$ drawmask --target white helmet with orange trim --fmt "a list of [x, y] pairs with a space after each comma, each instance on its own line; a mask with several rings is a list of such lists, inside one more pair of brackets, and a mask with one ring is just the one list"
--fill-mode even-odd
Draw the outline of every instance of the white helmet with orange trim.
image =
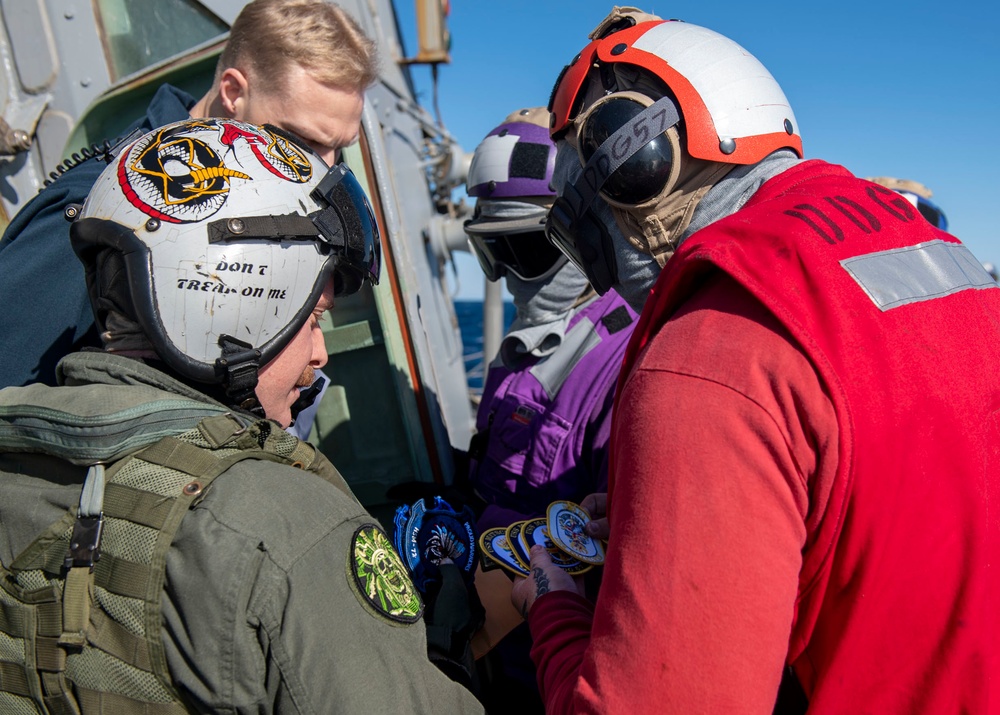
[[[617, 70], [616, 83], [621, 83], [621, 75], [640, 69], [664, 83], [676, 102], [686, 135], [685, 149], [692, 157], [732, 164], [753, 164], [777, 149], [788, 148], [802, 156], [802, 142], [794, 114], [781, 88], [765, 67], [753, 56], [734, 41], [709, 29], [677, 20], [648, 20], [631, 25], [627, 16], [622, 16], [626, 26], [596, 38], [565, 68], [555, 84], [549, 105], [552, 137], [558, 140], [579, 117], [589, 83], [608, 75], [607, 70]], [[618, 92], [619, 86], [603, 88]]]
[[603, 293], [615, 283], [613, 256], [609, 255], [609, 237], [588, 208], [598, 197], [610, 206], [621, 234], [637, 249], [652, 256], [661, 267], [672, 254], [701, 197], [735, 166], [755, 164], [782, 148], [802, 157], [802, 144], [794, 114], [781, 88], [761, 63], [737, 43], [709, 29], [675, 20], [663, 20], [629, 8], [616, 8], [591, 35], [592, 42], [559, 74], [549, 102], [551, 136], [572, 146], [579, 162], [578, 178], [562, 189], [547, 223], [547, 235], [586, 273], [597, 290]]

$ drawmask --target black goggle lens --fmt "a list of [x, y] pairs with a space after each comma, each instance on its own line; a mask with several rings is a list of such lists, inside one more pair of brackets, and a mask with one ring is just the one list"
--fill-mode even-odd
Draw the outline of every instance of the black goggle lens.
[[[313, 221], [324, 221], [332, 224], [327, 233], [334, 234], [342, 230], [343, 238], [343, 248], [337, 248], [336, 265], [334, 271], [334, 296], [350, 295], [360, 290], [365, 279], [374, 285], [378, 285], [381, 263], [381, 250], [379, 230], [370, 203], [353, 173], [343, 163], [331, 168], [312, 194], [329, 207], [319, 212], [319, 218]], [[337, 215], [335, 220], [331, 211]]]
[[547, 240], [543, 230], [506, 234], [474, 234], [470, 236], [470, 242], [484, 272], [490, 280], [497, 280], [508, 270], [518, 277], [525, 281], [537, 280], [551, 275], [562, 257], [562, 253]]
[[917, 197], [917, 208], [919, 212], [929, 223], [942, 230], [947, 230], [948, 226], [947, 220], [943, 212], [935, 205], [922, 197]]
[[[604, 183], [600, 193], [609, 199], [622, 204], [640, 204], [658, 195], [669, 180], [672, 160], [671, 148], [665, 133], [655, 136], [617, 169]], [[620, 97], [604, 102], [589, 115], [580, 130], [579, 137], [580, 153], [585, 164], [614, 132], [646, 109], [643, 105], [627, 97]], [[631, 141], [638, 140], [630, 136]]]

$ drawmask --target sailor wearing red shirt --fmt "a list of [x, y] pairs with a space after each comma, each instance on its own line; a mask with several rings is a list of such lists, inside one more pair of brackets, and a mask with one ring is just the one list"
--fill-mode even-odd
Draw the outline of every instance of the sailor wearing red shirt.
[[[955, 238], [927, 222], [905, 197], [819, 160], [802, 161], [798, 125], [783, 93], [765, 68], [737, 44], [707, 29], [616, 8], [557, 82], [550, 106], [553, 136], [560, 144], [555, 181], [559, 195], [546, 231], [602, 292], [613, 287], [643, 311], [626, 355], [614, 413], [607, 519], [591, 525], [610, 529], [602, 591], [593, 605], [543, 552], [532, 553], [532, 576], [514, 586], [514, 605], [528, 613], [541, 689], [549, 713], [772, 712], [785, 665], [795, 671], [812, 713], [873, 712], [885, 713], [1000, 712], [1000, 620], [1000, 379], [1000, 289], [975, 257]], [[588, 498], [593, 517], [605, 516], [603, 499]]]

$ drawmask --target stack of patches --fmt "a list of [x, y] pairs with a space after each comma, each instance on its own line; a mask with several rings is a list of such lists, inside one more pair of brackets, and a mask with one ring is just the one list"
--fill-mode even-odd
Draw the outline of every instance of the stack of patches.
[[501, 567], [514, 574], [524, 576], [529, 574], [530, 548], [536, 544], [543, 546], [550, 554], [554, 563], [573, 575], [583, 574], [604, 561], [604, 547], [601, 541], [586, 534], [584, 527], [590, 519], [588, 513], [576, 504], [566, 501], [556, 501], [549, 505], [546, 516], [513, 523], [506, 528], [494, 528], [486, 530], [479, 538], [479, 545], [483, 555], [482, 566], [483, 571]]
[[416, 586], [423, 593], [427, 593], [429, 585], [440, 580], [439, 564], [446, 559], [457, 565], [468, 583], [473, 580], [477, 559], [477, 542], [474, 513], [467, 505], [459, 513], [441, 497], [433, 497], [433, 508], [427, 508], [423, 499], [419, 499], [411, 506], [401, 506], [397, 508], [394, 520], [394, 545]]

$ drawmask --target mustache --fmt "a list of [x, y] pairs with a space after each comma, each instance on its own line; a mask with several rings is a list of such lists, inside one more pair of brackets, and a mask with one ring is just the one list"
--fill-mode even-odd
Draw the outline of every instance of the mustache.
[[315, 369], [308, 367], [301, 374], [296, 382], [296, 387], [308, 387], [314, 383], [317, 377]]

